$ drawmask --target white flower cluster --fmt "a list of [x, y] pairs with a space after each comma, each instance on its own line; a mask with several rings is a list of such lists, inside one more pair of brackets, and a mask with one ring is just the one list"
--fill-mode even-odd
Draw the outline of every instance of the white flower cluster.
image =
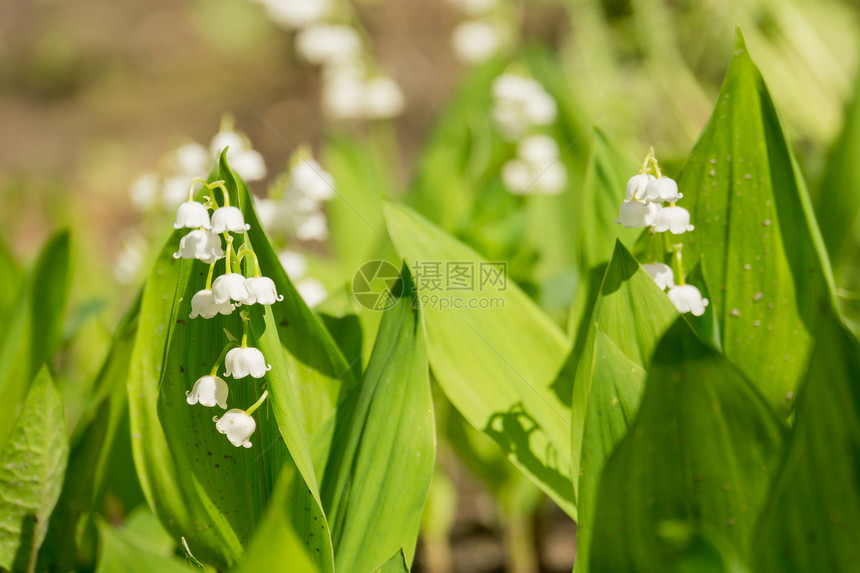
[[[680, 234], [694, 230], [694, 226], [690, 224], [690, 213], [682, 207], [675, 206], [675, 202], [684, 197], [673, 179], [662, 175], [652, 147], [649, 152], [639, 173], [629, 178], [625, 192], [625, 199], [620, 208], [619, 217], [615, 222], [629, 228], [651, 227], [652, 253], [658, 233], [669, 232], [673, 234]], [[709, 302], [694, 285], [685, 284], [682, 266], [681, 245], [673, 245], [674, 259], [679, 267], [678, 284], [675, 283], [675, 276], [671, 266], [661, 262], [654, 262], [642, 265], [644, 269], [652, 277], [661, 290], [668, 290], [667, 296], [679, 312], [702, 316]], [[670, 206], [664, 207], [663, 202], [668, 202]]]
[[[194, 200], [192, 190], [188, 191], [188, 199], [177, 208], [174, 229], [192, 229], [180, 241], [179, 249], [173, 258], [196, 259], [210, 265], [205, 288], [194, 294], [190, 302], [191, 311], [188, 317], [210, 319], [218, 315], [230, 315], [238, 306], [255, 304], [270, 305], [283, 299], [271, 278], [262, 276], [256, 254], [246, 240], [234, 254], [234, 233], [243, 236], [249, 228], [240, 209], [230, 205], [229, 196], [222, 180], [204, 185], [211, 191], [222, 190], [224, 205], [219, 207], [212, 196], [203, 204]], [[225, 367], [224, 376], [236, 379], [250, 376], [257, 379], [264, 377], [271, 368], [259, 349], [248, 346], [248, 316], [242, 311], [243, 329], [241, 344], [229, 343], [209, 374], [200, 377], [186, 394], [188, 404], [227, 408], [228, 384], [217, 374], [223, 358]], [[248, 410], [231, 409], [220, 418], [215, 418], [217, 431], [225, 434], [234, 446], [252, 447], [249, 438], [257, 426], [250, 414], [267, 398], [265, 392], [260, 400]], [[234, 270], [234, 261], [239, 270], [244, 257], [249, 257], [253, 263], [254, 276], [246, 278], [242, 272]], [[225, 258], [225, 272], [213, 280], [216, 262]]]
[[486, 61], [498, 54], [504, 47], [506, 43], [506, 27], [502, 24], [503, 20], [496, 14], [498, 6], [497, 0], [448, 0], [451, 4], [468, 18], [458, 24], [452, 32], [451, 44], [455, 54], [462, 63], [469, 65], [476, 65]]
[[557, 109], [555, 100], [536, 80], [518, 74], [504, 73], [494, 81], [492, 89], [494, 103], [491, 116], [505, 140], [517, 143], [517, 156], [502, 167], [502, 180], [508, 191], [515, 195], [536, 194], [557, 194], [562, 192], [567, 182], [567, 174], [564, 166], [559, 160], [559, 146], [553, 138], [536, 130], [551, 123], [556, 119]]
[[252, 0], [263, 5], [270, 18], [287, 30], [296, 32], [295, 41], [296, 52], [308, 63], [323, 67], [323, 88], [322, 99], [324, 112], [331, 118], [337, 120], [361, 120], [390, 119], [401, 114], [405, 105], [405, 99], [401, 88], [391, 77], [371, 72], [368, 64], [372, 59], [359, 32], [355, 27], [343, 23], [334, 16], [348, 11], [346, 4], [336, 5], [337, 0]]
[[302, 253], [286, 249], [278, 253], [278, 258], [294, 285], [298, 293], [302, 298], [307, 306], [312, 308], [326, 299], [328, 295], [325, 287], [322, 282], [315, 278], [306, 276], [307, 268], [307, 259]]

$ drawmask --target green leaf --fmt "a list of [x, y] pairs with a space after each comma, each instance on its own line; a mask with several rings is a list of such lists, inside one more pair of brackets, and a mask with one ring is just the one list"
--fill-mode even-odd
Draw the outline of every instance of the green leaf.
[[[0, 283], [0, 322], [7, 323], [12, 310], [15, 308], [15, 304], [18, 299], [19, 293], [24, 280], [24, 275], [23, 271], [11, 252], [8, 247], [2, 236], [0, 236], [0, 277], [4, 277], [1, 285]], [[0, 345], [7, 333], [4, 331], [0, 331]]]
[[179, 558], [164, 555], [147, 539], [125, 528], [115, 528], [100, 520], [97, 525], [99, 534], [100, 552], [96, 569], [96, 573], [113, 573], [119, 571], [126, 573], [151, 573], [155, 571], [162, 573], [188, 573], [189, 569]]
[[638, 414], [627, 433], [604, 466], [597, 497], [591, 553], [591, 570], [605, 572], [622, 571], [663, 572], [677, 557], [677, 547], [665, 539], [666, 529], [682, 524], [691, 531], [726, 540], [727, 547], [739, 555], [746, 556], [753, 526], [764, 501], [770, 477], [776, 467], [783, 437], [783, 427], [762, 396], [727, 359], [698, 339], [684, 318], [679, 318], [659, 343], [652, 362]]
[[846, 572], [856, 570], [858, 557], [858, 532], [860, 528], [860, 401], [860, 342], [833, 318], [825, 318], [816, 333], [816, 342], [798, 403], [794, 426], [780, 470], [771, 488], [768, 504], [762, 513], [753, 541], [753, 560], [757, 571], [813, 571]]
[[628, 229], [616, 223], [619, 205], [624, 201], [627, 181], [630, 175], [636, 172], [636, 163], [612, 145], [600, 129], [594, 128], [591, 149], [582, 189], [582, 204], [581, 221], [578, 238], [581, 264], [586, 269], [592, 269], [605, 263], [610, 259], [616, 238], [626, 247], [630, 250], [641, 233], [640, 229]]
[[605, 462], [619, 441], [625, 436], [638, 408], [651, 356], [658, 341], [679, 315], [667, 296], [620, 242], [616, 241], [615, 251], [607, 268], [589, 324], [589, 329], [579, 356], [574, 385], [571, 422], [572, 474], [577, 480], [578, 536], [576, 571], [587, 571], [590, 541], [594, 523], [598, 480]]
[[127, 395], [125, 386], [132, 349], [137, 330], [137, 321], [140, 305], [139, 297], [128, 311], [116, 330], [107, 356], [98, 374], [90, 400], [72, 439], [67, 473], [60, 497], [51, 519], [45, 546], [40, 555], [40, 567], [71, 571], [76, 568], [78, 555], [86, 553], [77, 547], [77, 535], [69, 534], [79, 530], [81, 518], [87, 519], [98, 506], [106, 485], [106, 474], [112, 447], [121, 423], [127, 412]]
[[[283, 469], [270, 499], [268, 509], [264, 518], [251, 541], [246, 559], [237, 570], [240, 573], [256, 573], [262, 571], [281, 571], [288, 567], [291, 573], [321, 573], [325, 570], [318, 565], [318, 559], [308, 554], [320, 548], [311, 548], [308, 534], [328, 537], [328, 530], [324, 523], [309, 511], [305, 511], [305, 502], [302, 498], [302, 489], [307, 490], [300, 475], [293, 466], [287, 465]], [[301, 520], [298, 529], [296, 519]]]
[[402, 267], [398, 302], [384, 314], [348, 431], [335, 445], [335, 469], [328, 470], [323, 492], [333, 530], [336, 569], [343, 571], [370, 572], [398, 549], [403, 548], [408, 562], [412, 561], [423, 509], [434, 470], [435, 436], [425, 340], [419, 308], [414, 303], [414, 283], [406, 264]]
[[373, 573], [409, 573], [409, 568], [406, 562], [406, 558], [402, 549], [400, 551], [393, 555], [381, 566], [373, 571]]
[[830, 269], [801, 174], [787, 142], [782, 122], [759, 72], [749, 56], [739, 34], [734, 59], [724, 81], [714, 113], [682, 170], [679, 185], [684, 197], [680, 204], [690, 211], [696, 230], [678, 237], [685, 242], [684, 259], [697, 262], [702, 256], [708, 272], [724, 353], [750, 377], [775, 407], [797, 388], [812, 341], [809, 331], [821, 309], [833, 306]]
[[0, 417], [0, 448], [5, 441], [27, 394], [29, 386], [43, 364], [49, 364], [62, 338], [63, 317], [69, 285], [69, 237], [67, 231], [60, 231], [51, 236], [46, 242], [29, 276], [21, 294], [17, 296], [9, 321], [4, 324], [5, 335], [0, 342], [0, 398], [12, 415]]
[[30, 387], [22, 413], [0, 453], [0, 512], [3, 522], [0, 532], [0, 567], [16, 571], [34, 571], [38, 552], [47, 532], [49, 518], [60, 494], [68, 456], [68, 439], [62, 401], [54, 386], [47, 369], [43, 366]]
[[[569, 395], [569, 388], [558, 392], [551, 385], [569, 350], [564, 335], [511, 280], [503, 290], [493, 284], [470, 292], [448, 292], [438, 296], [456, 298], [460, 303], [481, 308], [443, 308], [432, 301], [433, 292], [426, 292], [418, 282], [418, 303], [424, 306], [429, 356], [434, 375], [450, 400], [471, 424], [494, 439], [513, 462], [571, 516], [576, 514], [570, 475], [570, 412], [561, 396]], [[385, 214], [390, 234], [399, 254], [409, 261], [435, 261], [480, 266], [481, 257], [408, 208], [393, 204], [385, 204]]]

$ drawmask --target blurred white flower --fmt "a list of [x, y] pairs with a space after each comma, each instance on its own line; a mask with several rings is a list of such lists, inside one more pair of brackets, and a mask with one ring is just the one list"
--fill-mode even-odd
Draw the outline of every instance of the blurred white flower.
[[262, 198], [252, 194], [254, 204], [254, 208], [261, 225], [268, 231], [278, 230], [282, 228], [283, 224], [283, 214], [281, 208], [281, 202], [277, 200], [269, 198]]
[[301, 278], [307, 272], [307, 260], [305, 256], [299, 252], [288, 250], [283, 250], [278, 255], [279, 260], [288, 276], [293, 280]]
[[361, 118], [365, 110], [364, 101], [364, 79], [362, 75], [357, 75], [350, 69], [342, 73], [328, 74], [323, 78], [322, 103], [324, 112], [330, 118], [340, 120], [352, 120]]
[[185, 201], [178, 206], [175, 221], [173, 225], [174, 229], [189, 228], [201, 228], [210, 229], [211, 227], [209, 214], [207, 208], [201, 203], [194, 201]]
[[663, 263], [650, 263], [642, 265], [644, 269], [653, 279], [661, 290], [674, 286], [674, 275], [671, 267]]
[[655, 176], [648, 174], [641, 173], [631, 177], [628, 181], [626, 186], [625, 197], [625, 201], [632, 201], [634, 198], [639, 201], [643, 200], [649, 183], [655, 180]]
[[192, 231], [180, 239], [179, 251], [173, 254], [175, 259], [181, 258], [188, 259], [197, 259], [210, 264], [223, 257], [224, 252], [221, 246], [221, 241], [219, 236], [202, 229]]
[[[694, 226], [690, 224], [690, 214], [685, 208], [676, 206], [671, 206], [660, 209], [655, 215], [652, 222], [655, 232], [664, 232], [668, 230], [673, 234], [681, 234], [687, 231], [694, 231]], [[655, 203], [651, 203], [650, 205], [655, 205]]]
[[484, 20], [473, 20], [460, 23], [452, 32], [451, 41], [454, 52], [461, 61], [467, 64], [474, 65], [484, 62], [498, 53], [502, 43], [501, 35], [498, 29], [492, 22]]
[[449, 0], [450, 4], [460, 11], [471, 16], [484, 14], [492, 10], [497, 5], [497, 0]]
[[230, 315], [236, 306], [228, 300], [216, 304], [212, 290], [204, 289], [194, 294], [191, 300], [191, 312], [188, 318], [193, 319], [200, 316], [206, 319], [214, 318], [217, 314]]
[[165, 210], [172, 210], [179, 203], [187, 199], [188, 189], [191, 183], [190, 178], [182, 175], [167, 178], [164, 182], [162, 188], [162, 203]]
[[305, 278], [298, 281], [295, 285], [297, 291], [309, 308], [312, 308], [326, 299], [327, 295], [325, 287], [319, 280], [312, 278]]
[[245, 277], [239, 273], [232, 273], [221, 275], [214, 280], [212, 285], [213, 301], [218, 305], [227, 303], [231, 300], [240, 303], [248, 299], [249, 293]]
[[619, 209], [619, 217], [614, 221], [628, 228], [639, 228], [652, 226], [661, 209], [660, 205], [655, 203], [647, 204], [636, 200], [628, 202], [626, 201], [622, 203]]
[[405, 99], [401, 88], [391, 77], [379, 76], [368, 79], [363, 88], [364, 93], [363, 116], [368, 119], [390, 119], [401, 114], [405, 105]]
[[680, 313], [686, 313], [690, 312], [695, 316], [700, 316], [704, 314], [705, 310], [709, 303], [708, 299], [704, 298], [698, 288], [692, 285], [687, 284], [683, 285], [670, 287], [667, 294], [669, 299]]
[[225, 376], [231, 376], [236, 379], [245, 377], [249, 375], [255, 378], [261, 378], [271, 369], [271, 365], [267, 365], [264, 357], [262, 353], [259, 349], [251, 347], [240, 347], [231, 349], [227, 354], [225, 358]]
[[129, 191], [132, 203], [137, 210], [142, 211], [148, 210], [154, 206], [158, 199], [160, 187], [160, 180], [157, 174], [153, 172], [147, 172], [134, 180], [131, 185]]
[[211, 232], [214, 234], [219, 234], [227, 232], [243, 233], [251, 227], [244, 222], [244, 218], [239, 208], [232, 206], [224, 206], [215, 210], [211, 218]]
[[330, 7], [330, 0], [259, 0], [264, 7], [270, 19], [287, 30], [293, 30], [302, 28], [319, 21], [325, 16]]
[[246, 279], [246, 283], [249, 293], [248, 302], [244, 304], [252, 304], [256, 303], [264, 305], [271, 305], [278, 301], [282, 301], [284, 297], [278, 294], [274, 281], [268, 277], [262, 276], [260, 277], [254, 277]]
[[199, 378], [195, 383], [191, 391], [186, 391], [187, 401], [188, 405], [194, 405], [198, 403], [207, 407], [214, 407], [216, 404], [223, 409], [227, 409], [228, 386], [224, 380], [217, 376], [207, 375]]
[[122, 239], [122, 245], [114, 269], [114, 276], [117, 282], [121, 284], [129, 284], [137, 279], [147, 256], [148, 248], [147, 242], [140, 233], [134, 232]]
[[502, 178], [507, 189], [514, 194], [556, 194], [562, 191], [567, 181], [567, 174], [564, 165], [558, 160], [559, 156], [558, 146], [554, 139], [545, 135], [538, 134], [527, 137], [520, 141], [517, 149], [518, 157], [506, 163], [502, 169]]
[[247, 140], [238, 133], [231, 130], [223, 130], [214, 136], [210, 143], [210, 151], [215, 158], [219, 157], [222, 151], [227, 148], [227, 159], [231, 167], [246, 181], [257, 181], [263, 179], [267, 173], [264, 161], [261, 154], [251, 148]]
[[653, 178], [647, 185], [645, 192], [645, 200], [653, 202], [674, 202], [683, 197], [683, 194], [679, 193], [677, 184], [673, 179], [666, 177], [662, 177], [658, 179]]
[[319, 241], [323, 241], [328, 238], [329, 232], [326, 218], [324, 213], [319, 211], [303, 214], [295, 214], [294, 217], [296, 221], [295, 231], [295, 235], [299, 240], [306, 241], [312, 240]]
[[514, 74], [507, 73], [499, 76], [493, 83], [492, 90], [494, 101], [492, 116], [503, 136], [512, 141], [518, 140], [529, 131], [532, 127], [546, 125], [554, 121], [557, 111], [556, 101], [543, 88], [540, 83], [530, 78]]
[[205, 176], [212, 166], [212, 158], [210, 154], [203, 145], [194, 142], [183, 145], [172, 153], [172, 167], [179, 173], [186, 176], [190, 179]]
[[226, 435], [231, 444], [237, 447], [242, 446], [246, 448], [252, 447], [252, 443], [248, 439], [254, 432], [256, 428], [256, 423], [254, 419], [244, 411], [240, 409], [231, 409], [219, 418], [214, 418], [216, 425], [216, 430], [221, 433]]
[[332, 175], [325, 171], [317, 161], [309, 157], [294, 157], [289, 175], [288, 192], [293, 191], [299, 193], [303, 196], [315, 201], [323, 201], [331, 199], [335, 194], [334, 179]]
[[299, 54], [308, 62], [314, 64], [325, 64], [357, 58], [361, 49], [361, 39], [357, 31], [349, 26], [325, 24], [315, 24], [300, 31], [296, 37], [296, 48]]

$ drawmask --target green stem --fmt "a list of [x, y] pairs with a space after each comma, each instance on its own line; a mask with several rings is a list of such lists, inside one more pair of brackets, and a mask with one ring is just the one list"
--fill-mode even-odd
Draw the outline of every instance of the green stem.
[[683, 244], [676, 244], [672, 246], [673, 254], [674, 252], [673, 261], [673, 269], [676, 279], [675, 281], [678, 286], [682, 286], [685, 284], [685, 280], [683, 272], [682, 253]]
[[226, 242], [227, 240], [227, 247], [225, 259], [225, 274], [227, 275], [232, 274], [231, 261], [231, 256], [233, 249], [233, 238], [227, 233]]
[[224, 184], [225, 182], [222, 180], [212, 182], [209, 186], [210, 189], [219, 188], [222, 192], [224, 200], [224, 207], [230, 207], [230, 201], [229, 194]]
[[250, 318], [246, 315], [244, 311], [240, 311], [240, 316], [243, 322], [243, 333], [241, 341], [241, 348], [247, 348], [247, 343], [249, 330], [249, 326]]
[[212, 284], [212, 280], [214, 272], [214, 269], [217, 261], [210, 263], [206, 283], [206, 290], [210, 290], [211, 292]]
[[217, 359], [212, 368], [210, 372], [210, 376], [216, 376], [221, 364], [226, 356], [227, 352], [235, 346], [235, 342], [229, 342], [224, 348]]
[[254, 277], [261, 277], [261, 269], [259, 263], [258, 257], [252, 248], [247, 247], [249, 243], [247, 237], [237, 253], [237, 258], [240, 260], [244, 258], [245, 256], [250, 255], [252, 258], [254, 266]]
[[245, 411], [246, 415], [250, 415], [259, 408], [268, 396], [268, 390], [265, 390], [259, 399], [250, 407]]

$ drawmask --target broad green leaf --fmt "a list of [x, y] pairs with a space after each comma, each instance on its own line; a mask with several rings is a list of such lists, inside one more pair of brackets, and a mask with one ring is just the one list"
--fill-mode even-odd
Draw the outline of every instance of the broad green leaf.
[[409, 568], [406, 562], [406, 558], [402, 549], [393, 555], [382, 565], [373, 571], [373, 573], [409, 573]]
[[127, 395], [125, 387], [132, 348], [137, 330], [137, 321], [140, 305], [139, 297], [128, 311], [116, 330], [109, 351], [95, 382], [93, 392], [78, 426], [79, 430], [72, 436], [67, 475], [60, 496], [51, 519], [45, 546], [39, 557], [41, 566], [63, 570], [72, 570], [76, 568], [77, 556], [85, 552], [78, 547], [78, 538], [81, 526], [90, 527], [89, 517], [97, 508], [105, 487], [106, 472], [112, 447], [121, 423], [127, 412]]
[[22, 412], [7, 441], [0, 452], [0, 514], [3, 524], [0, 528], [0, 567], [15, 571], [34, 571], [38, 552], [47, 532], [49, 518], [60, 495], [68, 457], [68, 439], [62, 401], [54, 386], [47, 368], [43, 367], [31, 384]]
[[860, 551], [860, 444], [860, 343], [837, 320], [827, 317], [816, 331], [816, 342], [798, 403], [794, 426], [781, 467], [771, 488], [768, 503], [762, 513], [753, 541], [753, 560], [757, 571], [826, 571], [836, 573], [856, 570]]
[[67, 231], [58, 231], [47, 240], [12, 310], [8, 322], [4, 323], [5, 336], [0, 341], [0, 398], [11, 415], [0, 417], [0, 448], [6, 440], [26, 397], [29, 387], [42, 364], [49, 364], [61, 340], [64, 313], [69, 284], [69, 237]]
[[832, 283], [829, 266], [804, 183], [787, 142], [782, 122], [759, 72], [748, 54], [739, 34], [734, 59], [724, 81], [714, 113], [682, 170], [679, 185], [684, 197], [679, 204], [689, 210], [696, 231], [679, 236], [685, 242], [684, 261], [697, 262], [701, 255], [707, 268], [725, 354], [749, 376], [774, 406], [792, 404], [785, 398], [797, 388], [812, 341], [809, 330], [820, 310], [832, 306]]
[[281, 571], [288, 567], [291, 573], [321, 573], [325, 570], [317, 564], [317, 559], [309, 554], [319, 548], [312, 549], [308, 541], [303, 542], [302, 535], [295, 527], [296, 509], [299, 509], [299, 518], [305, 522], [301, 528], [304, 532], [328, 537], [328, 531], [324, 523], [305, 508], [300, 489], [306, 489], [303, 481], [294, 467], [287, 465], [283, 469], [270, 499], [267, 512], [250, 543], [246, 559], [237, 570], [240, 573], [255, 573], [263, 571]]
[[615, 250], [606, 271], [592, 315], [588, 323], [589, 329], [580, 353], [574, 382], [571, 423], [572, 465], [577, 495], [578, 520], [577, 571], [587, 571], [590, 540], [594, 524], [598, 480], [605, 462], [619, 441], [625, 436], [638, 408], [647, 373], [650, 358], [659, 339], [679, 315], [667, 297], [621, 243], [616, 241]]
[[[504, 286], [486, 285], [471, 292], [448, 292], [439, 296], [455, 298], [468, 307], [443, 309], [432, 301], [433, 292], [427, 291], [418, 282], [418, 303], [424, 306], [429, 356], [434, 375], [452, 403], [472, 425], [494, 439], [517, 467], [526, 473], [570, 516], [576, 515], [570, 474], [570, 410], [551, 385], [568, 352], [565, 336], [511, 280]], [[452, 262], [480, 267], [481, 257], [408, 208], [394, 204], [385, 204], [385, 213], [390, 235], [398, 252], [411, 263], [418, 261]]]
[[161, 573], [188, 573], [190, 569], [178, 558], [164, 555], [147, 539], [125, 528], [115, 528], [100, 520], [97, 525], [99, 534], [100, 548], [96, 573], [113, 573], [119, 571], [126, 573], [151, 573], [157, 571]]
[[[9, 319], [10, 311], [13, 309], [18, 298], [19, 292], [24, 280], [24, 275], [23, 271], [11, 252], [2, 236], [0, 236], [0, 277], [4, 277], [0, 284], [0, 319], [4, 324]], [[7, 332], [0, 332], [0, 345]]]
[[342, 571], [371, 572], [393, 553], [402, 547], [410, 563], [415, 549], [421, 517], [434, 469], [435, 436], [426, 347], [420, 310], [414, 303], [414, 282], [405, 264], [401, 270], [400, 299], [383, 316], [372, 355], [361, 386], [348, 432], [333, 449], [335, 467], [328, 470], [323, 490], [333, 535], [336, 568]]
[[619, 571], [663, 572], [677, 556], [677, 547], [660, 535], [677, 521], [693, 532], [725, 539], [730, 550], [745, 557], [755, 521], [764, 502], [770, 477], [776, 468], [783, 437], [783, 427], [764, 399], [735, 366], [697, 337], [684, 318], [679, 318], [659, 342], [653, 358], [639, 411], [630, 428], [605, 464], [597, 496], [590, 562], [592, 571], [608, 572]]

